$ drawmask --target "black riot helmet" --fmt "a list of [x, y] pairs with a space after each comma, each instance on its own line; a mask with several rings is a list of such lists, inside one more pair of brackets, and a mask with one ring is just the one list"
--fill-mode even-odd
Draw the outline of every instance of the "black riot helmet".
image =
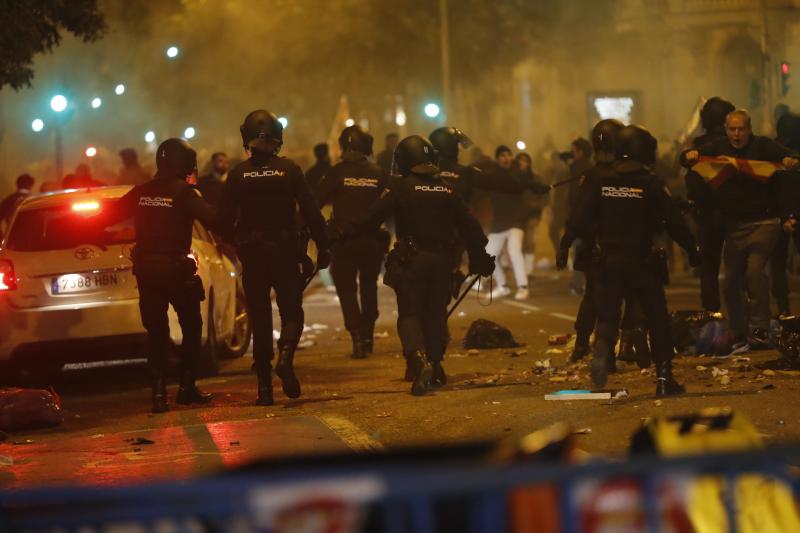
[[419, 174], [432, 175], [436, 174], [440, 171], [437, 165], [437, 153], [433, 146], [430, 142], [418, 135], [412, 135], [402, 140], [397, 146], [394, 152], [394, 162], [396, 167], [402, 175], [407, 175], [411, 173]]
[[442, 127], [435, 130], [430, 134], [429, 139], [433, 146], [437, 151], [440, 157], [444, 158], [453, 159], [457, 158], [459, 151], [459, 145], [464, 148], [469, 148], [473, 144], [470, 138], [463, 133], [460, 129], [453, 127]]
[[373, 151], [373, 136], [366, 132], [358, 125], [354, 125], [344, 128], [340, 135], [338, 140], [340, 148], [343, 154], [350, 152], [354, 152], [366, 156], [372, 155]]
[[788, 111], [779, 118], [776, 126], [777, 140], [792, 150], [796, 150], [800, 149], [800, 115], [792, 112]]
[[720, 134], [724, 133], [724, 127], [726, 118], [729, 113], [735, 110], [735, 106], [729, 101], [723, 98], [714, 96], [708, 99], [704, 104], [700, 112], [701, 122], [705, 131], [709, 133], [716, 133]]
[[195, 151], [186, 140], [178, 138], [171, 138], [162, 142], [157, 149], [156, 158], [157, 171], [156, 178], [173, 178], [184, 179], [189, 175], [197, 171], [197, 156]]
[[244, 148], [269, 153], [277, 153], [282, 145], [283, 139], [283, 126], [275, 114], [265, 110], [255, 110], [246, 116], [243, 123], [240, 128]]
[[591, 135], [592, 146], [595, 152], [594, 158], [597, 163], [611, 163], [615, 159], [614, 152], [615, 140], [620, 130], [625, 127], [621, 121], [614, 119], [605, 119], [598, 122], [592, 130]]
[[635, 125], [629, 125], [620, 129], [616, 137], [614, 154], [619, 166], [615, 168], [623, 172], [639, 170], [643, 167], [649, 167], [654, 165], [656, 160], [657, 141], [647, 129], [641, 126]]

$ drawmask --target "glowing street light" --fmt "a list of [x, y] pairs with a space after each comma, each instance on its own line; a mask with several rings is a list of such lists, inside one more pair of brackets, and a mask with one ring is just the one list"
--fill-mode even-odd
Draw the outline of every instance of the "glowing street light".
[[526, 148], [526, 144], [524, 141], [520, 140], [519, 139], [516, 143], [516, 146], [518, 150], [525, 150]]
[[90, 158], [94, 157], [97, 153], [96, 147], [90, 146], [88, 147], [87, 147], [85, 151], [85, 155]]
[[44, 123], [41, 119], [37, 118], [32, 121], [31, 126], [32, 130], [35, 132], [40, 132], [44, 127]]
[[282, 125], [284, 129], [287, 128], [288, 124], [288, 120], [286, 117], [282, 116], [278, 118], [278, 120]]
[[126, 87], [125, 89], [125, 85], [120, 83], [121, 84], [116, 85], [115, 89], [115, 93], [118, 95], [120, 95], [124, 94]]
[[176, 58], [179, 54], [179, 49], [175, 46], [174, 45], [167, 48], [166, 53], [167, 57], [172, 58]]
[[355, 121], [351, 118], [349, 118], [345, 120], [345, 125], [346, 127], [350, 127], [354, 125], [355, 123]]
[[406, 124], [407, 118], [405, 113], [402, 109], [398, 109], [396, 110], [395, 119], [395, 123], [399, 126], [403, 126]]
[[156, 136], [154, 131], [151, 130], [146, 132], [144, 138], [147, 143], [151, 143], [155, 141]]
[[185, 129], [184, 134], [184, 138], [186, 139], [190, 139], [194, 137], [196, 133], [195, 128], [190, 126]]
[[91, 103], [91, 107], [95, 109], [101, 107], [102, 103], [102, 99], [98, 97], [96, 97], [92, 99]]
[[440, 108], [437, 104], [433, 103], [429, 103], [425, 105], [424, 110], [425, 115], [430, 118], [436, 118], [440, 113]]
[[67, 107], [68, 103], [66, 97], [60, 94], [56, 94], [58, 95], [53, 96], [50, 102], [50, 106], [52, 110], [56, 112], [60, 112], [64, 111]]

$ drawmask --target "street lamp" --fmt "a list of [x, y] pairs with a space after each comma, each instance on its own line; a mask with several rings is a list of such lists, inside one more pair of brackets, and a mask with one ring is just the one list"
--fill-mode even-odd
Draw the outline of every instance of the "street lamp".
[[125, 90], [125, 85], [120, 83], [121, 84], [116, 85], [115, 89], [115, 93], [118, 95], [120, 95], [124, 94]]
[[345, 125], [346, 127], [350, 127], [354, 125], [355, 123], [355, 121], [351, 118], [349, 118], [345, 120]]
[[175, 46], [174, 45], [167, 48], [166, 53], [167, 57], [172, 58], [176, 58], [179, 54], [179, 49]]
[[85, 155], [90, 158], [94, 157], [97, 153], [96, 147], [90, 146], [88, 147], [87, 147], [85, 151]]
[[517, 146], [518, 150], [525, 150], [526, 148], [526, 144], [524, 141], [520, 140], [519, 139], [516, 143], [516, 148]]
[[433, 103], [429, 103], [425, 105], [424, 110], [425, 115], [430, 118], [436, 118], [440, 113], [440, 108], [437, 104]]
[[185, 129], [184, 134], [184, 138], [186, 139], [190, 139], [194, 137], [196, 133], [195, 128], [190, 126]]
[[278, 121], [282, 124], [283, 128], [287, 128], [288, 124], [288, 120], [286, 117], [282, 116], [278, 118]]
[[32, 121], [31, 126], [32, 130], [35, 132], [39, 132], [43, 129], [44, 125], [44, 123], [41, 119], [37, 118]]
[[56, 94], [58, 95], [53, 96], [50, 102], [50, 106], [52, 110], [59, 113], [63, 111], [67, 108], [68, 103], [66, 97], [60, 94]]
[[101, 107], [102, 103], [102, 99], [98, 97], [96, 97], [92, 99], [91, 103], [91, 107], [95, 109]]
[[151, 131], [147, 131], [144, 137], [144, 138], [147, 143], [151, 143], [155, 141], [156, 136], [154, 131], [150, 130]]

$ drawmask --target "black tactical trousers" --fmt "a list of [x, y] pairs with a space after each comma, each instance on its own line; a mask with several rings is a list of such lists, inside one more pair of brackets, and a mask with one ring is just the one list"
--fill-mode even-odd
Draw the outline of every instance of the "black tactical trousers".
[[397, 296], [398, 312], [397, 326], [404, 354], [408, 356], [419, 350], [424, 350], [431, 361], [441, 361], [444, 355], [448, 339], [447, 318], [447, 305], [451, 298], [450, 287], [450, 276], [452, 265], [452, 254], [419, 251], [410, 259], [402, 279], [395, 290]]
[[781, 231], [770, 260], [771, 289], [772, 295], [778, 308], [779, 314], [789, 314], [789, 293], [788, 274], [787, 270], [788, 266], [789, 249], [791, 237], [788, 233]]
[[719, 274], [725, 235], [724, 229], [718, 224], [704, 221], [698, 221], [698, 241], [701, 258], [700, 272], [701, 302], [704, 310], [711, 312], [716, 312], [720, 310], [721, 306]]
[[177, 313], [182, 332], [180, 370], [182, 375], [189, 373], [194, 376], [201, 348], [202, 322], [201, 311], [202, 283], [197, 276], [190, 281], [182, 281], [175, 275], [164, 275], [160, 276], [137, 273], [140, 312], [143, 325], [147, 333], [147, 349], [148, 365], [153, 376], [163, 376], [166, 371], [168, 351], [170, 344], [170, 335], [168, 317], [168, 306], [172, 305]]
[[626, 294], [635, 294], [644, 314], [646, 325], [650, 334], [652, 356], [655, 363], [671, 360], [674, 352], [670, 322], [662, 280], [653, 274], [654, 269], [642, 259], [634, 259], [627, 257], [615, 257], [611, 256], [604, 259], [598, 270], [594, 288], [594, 300], [598, 319], [594, 352], [596, 357], [608, 358], [612, 354], [620, 325], [620, 319], [622, 303]]
[[[595, 328], [597, 321], [597, 314], [593, 294], [597, 271], [592, 269], [586, 273], [586, 289], [582, 298], [574, 326], [576, 333], [576, 344], [587, 345], [590, 337]], [[647, 324], [640, 304], [636, 298], [635, 293], [628, 293], [624, 299], [625, 305], [621, 325], [622, 330], [639, 329], [644, 329]], [[616, 334], [613, 342], [616, 344]]]
[[340, 302], [346, 328], [349, 332], [370, 334], [378, 317], [377, 284], [385, 252], [385, 241], [370, 237], [357, 237], [335, 245], [332, 247], [333, 258], [331, 266], [331, 273]]
[[239, 253], [243, 270], [242, 274], [243, 286], [253, 327], [253, 352], [255, 365], [262, 368], [269, 364], [274, 357], [271, 291], [275, 290], [281, 323], [280, 337], [277, 343], [279, 350], [284, 348], [295, 349], [301, 337], [304, 321], [302, 302], [303, 283], [295, 248], [269, 244], [258, 245], [240, 248]]

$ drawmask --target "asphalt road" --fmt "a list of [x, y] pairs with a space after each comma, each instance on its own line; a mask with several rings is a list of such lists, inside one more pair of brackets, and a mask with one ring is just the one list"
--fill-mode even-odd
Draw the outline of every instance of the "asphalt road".
[[[528, 301], [498, 300], [489, 303], [470, 294], [450, 323], [453, 338], [444, 364], [449, 376], [448, 386], [424, 397], [413, 397], [402, 377], [404, 365], [395, 328], [394, 295], [382, 287], [375, 354], [363, 361], [348, 358], [350, 344], [336, 300], [320, 286], [310, 291], [306, 303], [306, 323], [313, 328], [303, 338], [314, 345], [300, 350], [295, 360], [304, 395], [295, 401], [285, 398], [276, 379], [276, 406], [255, 407], [255, 376], [250, 372], [251, 356], [224, 362], [219, 376], [200, 381], [200, 387], [216, 394], [211, 408], [175, 407], [166, 415], [149, 414], [149, 392], [142, 364], [64, 371], [53, 385], [62, 398], [65, 421], [60, 427], [10, 435], [0, 446], [0, 487], [16, 487], [49, 484], [125, 484], [151, 480], [186, 478], [244, 464], [255, 459], [351, 450], [357, 451], [482, 440], [515, 439], [553, 423], [564, 420], [580, 433], [578, 444], [591, 455], [624, 456], [630, 436], [646, 416], [690, 413], [706, 407], [730, 407], [747, 415], [768, 443], [797, 441], [800, 436], [796, 407], [800, 398], [800, 372], [784, 370], [775, 351], [753, 352], [749, 366], [741, 368], [728, 359], [683, 357], [676, 360], [676, 376], [690, 389], [686, 395], [657, 401], [653, 395], [655, 379], [651, 372], [620, 364], [620, 372], [610, 378], [608, 388], [627, 388], [628, 398], [616, 401], [545, 401], [544, 394], [566, 388], [591, 388], [586, 365], [567, 365], [568, 348], [547, 346], [548, 335], [570, 332], [579, 300], [568, 293], [566, 274], [539, 273]], [[469, 352], [460, 346], [467, 327], [476, 318], [489, 318], [510, 328], [523, 348]], [[667, 289], [671, 310], [697, 308], [698, 288], [694, 279], [680, 278]], [[538, 375], [532, 368], [546, 358], [556, 370]], [[729, 384], [712, 375], [714, 366], [728, 371]], [[175, 396], [174, 379], [169, 396]]]

